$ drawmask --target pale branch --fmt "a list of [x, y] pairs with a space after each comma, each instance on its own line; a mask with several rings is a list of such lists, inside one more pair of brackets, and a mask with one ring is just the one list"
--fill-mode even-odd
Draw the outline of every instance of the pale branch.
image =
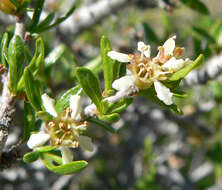
[[206, 63], [200, 70], [194, 70], [190, 73], [188, 75], [183, 81], [185, 86], [189, 86], [205, 84], [206, 83], [210, 80], [212, 80], [219, 76], [221, 74], [222, 70], [222, 55], [212, 57], [210, 60], [209, 59]]
[[75, 35], [82, 31], [82, 30], [90, 27], [103, 19], [112, 13], [120, 9], [121, 9], [131, 1], [128, 0], [101, 0], [89, 6], [84, 6], [78, 9], [74, 12], [72, 16], [71, 16], [62, 23], [59, 27], [60, 31], [65, 34], [70, 34]]
[[15, 26], [14, 36], [15, 35], [21, 36], [19, 37], [22, 39], [24, 39], [25, 33], [25, 15], [21, 15], [23, 16], [15, 16], [16, 21]]

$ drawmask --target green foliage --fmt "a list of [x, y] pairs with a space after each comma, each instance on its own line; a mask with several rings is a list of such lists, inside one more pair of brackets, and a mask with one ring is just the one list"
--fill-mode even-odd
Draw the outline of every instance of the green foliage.
[[0, 51], [1, 49], [0, 53], [1, 57], [0, 56], [1, 62], [5, 67], [7, 67], [7, 60], [8, 54], [7, 50], [8, 42], [8, 33], [4, 33], [4, 34], [1, 41], [1, 46]]
[[9, 84], [9, 88], [12, 93], [16, 94], [17, 90], [17, 85], [22, 75], [24, 67], [25, 56], [24, 55], [24, 45], [23, 41], [20, 37], [16, 35], [10, 41], [8, 49], [8, 55], [9, 73], [9, 80], [10, 80]]
[[205, 5], [204, 3], [203, 3], [199, 0], [180, 0], [180, 1], [190, 8], [194, 10], [199, 12], [199, 13], [208, 15], [209, 14], [209, 10], [208, 9]]

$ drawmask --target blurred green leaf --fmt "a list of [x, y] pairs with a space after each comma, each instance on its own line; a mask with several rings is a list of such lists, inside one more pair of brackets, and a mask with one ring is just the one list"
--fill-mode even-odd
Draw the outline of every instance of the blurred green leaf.
[[30, 163], [36, 161], [39, 157], [39, 153], [37, 151], [33, 151], [33, 152], [26, 153], [23, 157], [23, 161], [26, 163]]
[[108, 114], [102, 115], [104, 114], [98, 114], [98, 118], [103, 121], [105, 122], [112, 123], [117, 122], [120, 118], [120, 117], [118, 113], [110, 113], [112, 114]]
[[[102, 36], [100, 43], [100, 47], [102, 60], [104, 72], [105, 90], [106, 93], [104, 94], [107, 96], [111, 95], [114, 90], [112, 90], [112, 84], [114, 80], [118, 77], [119, 73], [120, 63], [116, 62], [116, 61], [111, 59], [107, 54], [108, 52], [112, 50], [110, 42], [107, 36]], [[110, 91], [110, 95], [109, 93]]]
[[7, 63], [6, 63], [8, 55], [7, 57], [8, 52], [7, 54], [8, 39], [8, 33], [4, 33], [4, 34], [1, 41], [1, 53], [0, 51], [1, 55], [1, 63], [6, 67], [7, 67]]
[[29, 103], [24, 102], [24, 125], [23, 140], [26, 141], [29, 139], [31, 133], [35, 128], [35, 114], [33, 109]]
[[63, 175], [67, 175], [75, 173], [85, 168], [88, 164], [87, 162], [82, 160], [83, 161], [76, 161], [70, 162], [66, 164], [55, 166], [51, 161], [52, 157], [47, 154], [43, 153], [40, 153], [40, 157], [46, 167], [50, 170], [58, 174]]
[[52, 151], [58, 148], [59, 147], [48, 145], [44, 146], [40, 146], [35, 149], [35, 151], [40, 152], [38, 153], [43, 153]]
[[204, 39], [203, 38], [207, 39], [209, 43], [216, 43], [215, 39], [211, 36], [212, 35], [205, 30], [201, 28], [194, 26], [192, 28], [193, 32], [195, 32], [195, 34], [193, 33], [195, 36], [196, 37], [200, 40]]
[[219, 21], [215, 24], [214, 25], [213, 31], [212, 34], [216, 40], [217, 44], [221, 46], [222, 46], [222, 21], [221, 20]]
[[157, 36], [153, 30], [147, 23], [143, 22], [142, 24], [144, 29], [146, 40], [148, 43], [152, 42], [156, 44], [160, 41], [159, 40]]
[[103, 99], [101, 90], [99, 82], [97, 78], [89, 69], [83, 68], [78, 67], [76, 70], [76, 76], [79, 83], [82, 88], [87, 95], [92, 101], [96, 106], [98, 110], [98, 111], [102, 113], [103, 109], [102, 99]]
[[42, 120], [46, 122], [52, 120], [53, 118], [48, 112], [44, 111], [37, 111], [36, 113], [36, 117], [41, 119]]
[[22, 74], [24, 67], [24, 57], [25, 59], [24, 50], [24, 44], [22, 39], [17, 35], [15, 35], [11, 40], [9, 44], [8, 53], [9, 74], [9, 88], [11, 92], [16, 94], [17, 90], [17, 85], [20, 78]]
[[63, 55], [66, 49], [67, 48], [63, 45], [60, 45], [58, 46], [52, 50], [49, 54], [45, 59], [45, 67], [49, 67], [56, 63]]
[[81, 92], [81, 88], [80, 86], [76, 86], [72, 88], [67, 91], [60, 97], [56, 103], [55, 107], [57, 112], [59, 113], [66, 109], [69, 105], [69, 102], [70, 96], [77, 94], [80, 94]]
[[18, 0], [10, 0], [10, 1], [17, 9], [19, 6], [19, 5], [17, 1]]
[[97, 56], [97, 57], [91, 60], [91, 61], [84, 65], [84, 67], [90, 70], [95, 74], [97, 74], [103, 70], [103, 66], [101, 58], [101, 56]]
[[40, 28], [47, 27], [53, 20], [55, 16], [55, 13], [53, 12], [49, 14], [38, 26]]
[[109, 106], [107, 112], [108, 113], [119, 113], [126, 109], [133, 101], [133, 98], [126, 98], [128, 99], [121, 100], [118, 102], [109, 104]]
[[24, 84], [27, 97], [33, 107], [36, 111], [38, 111], [42, 110], [41, 107], [41, 88], [39, 82], [36, 80], [35, 80], [33, 75], [29, 68], [30, 67], [26, 67], [24, 73]]
[[199, 0], [180, 0], [183, 4], [196, 11], [197, 11], [202, 14], [208, 15], [209, 13], [209, 11], [205, 4], [203, 3]]
[[182, 79], [191, 71], [196, 68], [203, 63], [203, 55], [201, 55], [203, 54], [199, 55], [199, 57], [197, 57], [195, 61], [191, 62], [190, 62], [183, 68], [174, 73], [169, 77], [169, 81], [176, 81]]
[[116, 130], [109, 124], [105, 122], [92, 117], [88, 118], [87, 117], [87, 121], [96, 125], [97, 126], [102, 128], [112, 133], [116, 133]]

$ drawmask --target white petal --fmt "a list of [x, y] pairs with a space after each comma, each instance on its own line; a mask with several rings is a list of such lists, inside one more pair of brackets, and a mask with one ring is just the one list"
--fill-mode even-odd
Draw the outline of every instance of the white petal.
[[46, 111], [47, 112], [52, 115], [52, 116], [57, 117], [57, 113], [55, 107], [55, 100], [49, 97], [47, 94], [43, 94], [41, 97], [43, 104], [44, 107]]
[[162, 67], [168, 69], [168, 70], [173, 69], [174, 72], [179, 70], [184, 67], [185, 63], [186, 62], [182, 59], [177, 59], [174, 57], [173, 57], [167, 61]]
[[172, 99], [173, 93], [171, 93], [169, 89], [160, 82], [159, 81], [155, 81], [154, 84], [155, 89], [157, 94], [157, 97], [167, 105], [169, 105], [173, 104], [173, 100]]
[[137, 45], [138, 47], [138, 51], [139, 51], [144, 54], [147, 58], [150, 58], [151, 50], [151, 49], [150, 45], [146, 45], [144, 42], [140, 41], [140, 43], [139, 41]]
[[44, 144], [50, 139], [50, 135], [43, 132], [38, 132], [40, 133], [33, 134], [31, 135], [27, 143], [27, 146], [31, 149], [32, 149], [36, 147], [40, 146]]
[[79, 138], [78, 136], [79, 143], [80, 141], [80, 146], [83, 150], [87, 150], [91, 152], [93, 151], [93, 144], [91, 138], [87, 136], [80, 136]]
[[130, 62], [131, 59], [130, 58], [128, 54], [121, 53], [114, 51], [110, 51], [110, 53], [109, 51], [107, 55], [111, 58], [111, 59], [116, 60], [120, 62], [124, 62], [125, 63]]
[[163, 48], [164, 46], [164, 55], [173, 55], [173, 53], [175, 46], [175, 42], [176, 36], [174, 36], [170, 38], [164, 43]]
[[70, 149], [64, 146], [61, 146], [62, 161], [63, 165], [64, 164], [71, 162], [73, 159], [74, 158], [73, 153]]
[[137, 76], [132, 75], [128, 75], [123, 77], [122, 77], [116, 80], [112, 83], [112, 87], [117, 90], [119, 91], [121, 90], [125, 91], [129, 89], [130, 88], [135, 85], [136, 77]]
[[80, 114], [82, 110], [81, 103], [81, 96], [77, 95], [72, 95], [70, 98], [69, 102], [70, 104], [70, 108], [72, 109], [71, 118], [76, 119], [79, 114]]

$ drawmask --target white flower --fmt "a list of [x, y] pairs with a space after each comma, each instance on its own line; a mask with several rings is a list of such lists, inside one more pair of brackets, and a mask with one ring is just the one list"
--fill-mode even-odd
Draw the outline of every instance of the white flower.
[[35, 148], [44, 144], [50, 139], [50, 135], [46, 133], [42, 132], [38, 132], [40, 133], [33, 134], [31, 135], [27, 143], [27, 146], [31, 149]]
[[[46, 133], [43, 130], [39, 132], [31, 135], [27, 143], [27, 145], [30, 149], [34, 149], [40, 146], [45, 144], [50, 138], [50, 134]], [[93, 145], [90, 137], [79, 135], [80, 134], [74, 131], [87, 126], [84, 124], [76, 125], [74, 121], [73, 122], [71, 126], [75, 128], [71, 129], [76, 136], [76, 140], [78, 140], [81, 147], [85, 150], [92, 151], [93, 149]], [[72, 95], [70, 98], [70, 107], [72, 111], [70, 115], [73, 120], [77, 120], [77, 119], [81, 112], [81, 97], [78, 95]], [[45, 109], [48, 113], [54, 117], [60, 118], [59, 117], [57, 111], [56, 113], [55, 105], [55, 101], [46, 94], [44, 94], [41, 96], [43, 103], [43, 105]], [[62, 144], [59, 146], [61, 147], [61, 151], [63, 164], [70, 162], [73, 160], [73, 154], [68, 147]], [[55, 125], [52, 120], [52, 125]], [[58, 131], [62, 132], [59, 128]], [[63, 135], [66, 135], [65, 131]], [[70, 119], [67, 121], [70, 122]], [[69, 141], [69, 139], [65, 141]]]
[[112, 87], [116, 90], [121, 91], [126, 91], [135, 85], [136, 77], [137, 76], [132, 75], [129, 75], [122, 77], [116, 80], [112, 83]]
[[58, 115], [55, 108], [55, 100], [51, 98], [46, 94], [43, 94], [41, 97], [43, 104], [44, 107], [46, 111], [47, 112], [54, 117], [58, 117], [56, 116]]
[[177, 59], [174, 57], [173, 57], [170, 59], [165, 63], [164, 64], [162, 67], [166, 69], [171, 70], [172, 68], [173, 72], [175, 72], [179, 70], [184, 67], [185, 63], [185, 60], [181, 59]]
[[176, 36], [174, 36], [170, 38], [164, 43], [163, 47], [164, 49], [164, 55], [171, 55], [172, 57], [173, 53], [173, 52], [175, 48], [175, 42]]
[[146, 45], [144, 42], [140, 41], [140, 43], [139, 41], [137, 45], [138, 47], [138, 51], [139, 51], [143, 54], [148, 58], [150, 58], [151, 50], [151, 49], [150, 45]]
[[159, 81], [155, 81], [154, 84], [155, 90], [157, 94], [157, 97], [167, 105], [169, 105], [173, 104], [173, 99], [172, 101], [173, 93], [171, 93], [169, 89], [160, 82]]
[[121, 62], [125, 63], [130, 62], [131, 59], [129, 55], [127, 54], [121, 53], [114, 51], [110, 51], [110, 53], [109, 51], [107, 55], [111, 58], [111, 59], [116, 60], [120, 62]]

